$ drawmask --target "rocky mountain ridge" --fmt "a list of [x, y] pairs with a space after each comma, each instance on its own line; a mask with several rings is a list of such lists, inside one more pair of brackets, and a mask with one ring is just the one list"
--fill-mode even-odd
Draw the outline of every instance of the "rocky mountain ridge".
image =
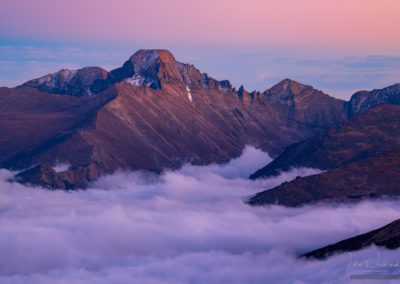
[[[0, 160], [0, 167], [19, 170], [31, 168], [29, 174], [21, 174], [20, 178], [50, 187], [69, 188], [79, 187], [101, 175], [118, 169], [160, 172], [166, 169], [177, 169], [185, 163], [201, 165], [212, 163], [222, 163], [240, 155], [245, 145], [252, 145], [270, 153], [274, 157], [278, 155], [288, 146], [324, 131], [348, 118], [347, 102], [333, 98], [314, 88], [286, 79], [264, 92], [248, 92], [242, 87], [237, 90], [226, 80], [218, 81], [201, 72], [192, 65], [177, 62], [172, 54], [165, 50], [139, 50], [126, 61], [123, 66], [109, 72], [91, 67], [73, 72], [62, 71], [51, 76], [30, 81], [19, 87], [11, 89], [0, 88], [0, 105], [6, 106], [0, 118], [0, 130], [7, 134], [0, 138], [0, 148], [5, 150]], [[51, 167], [58, 162], [70, 163], [71, 168], [63, 173], [52, 172]]]

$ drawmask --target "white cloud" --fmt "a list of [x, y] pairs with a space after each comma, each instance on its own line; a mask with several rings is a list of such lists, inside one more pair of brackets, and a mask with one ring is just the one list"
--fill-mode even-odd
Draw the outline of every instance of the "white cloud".
[[[297, 170], [273, 180], [251, 181], [244, 178], [271, 159], [268, 155], [252, 148], [247, 148], [243, 156], [224, 166], [213, 165], [206, 167], [185, 166], [181, 171], [166, 173], [160, 177], [137, 173], [121, 172], [101, 178], [86, 191], [50, 191], [39, 188], [34, 188], [6, 181], [13, 175], [10, 171], [0, 170], [0, 263], [0, 283], [248, 283], [285, 282], [309, 283], [334, 282], [346, 269], [347, 257], [343, 256], [321, 262], [298, 260], [294, 255], [374, 229], [398, 218], [400, 210], [397, 201], [364, 202], [351, 205], [316, 205], [299, 208], [287, 208], [279, 206], [253, 207], [244, 204], [243, 198], [297, 176]], [[360, 259], [377, 257], [372, 249], [355, 254]], [[385, 252], [385, 257], [392, 259], [398, 256], [398, 252]]]

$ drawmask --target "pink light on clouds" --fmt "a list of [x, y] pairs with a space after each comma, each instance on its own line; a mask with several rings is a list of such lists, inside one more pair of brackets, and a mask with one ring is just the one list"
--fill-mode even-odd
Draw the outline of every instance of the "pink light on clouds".
[[318, 48], [364, 50], [370, 53], [399, 53], [400, 41], [400, 1], [394, 0], [282, 0], [278, 1], [262, 0], [194, 0], [190, 1], [176, 0], [151, 0], [147, 1], [109, 0], [73, 0], [65, 1], [43, 0], [32, 1], [28, 0], [2, 0], [0, 15], [0, 36], [7, 37], [52, 40], [73, 40], [135, 42], [151, 44], [189, 44], [248, 45], [278, 48]]

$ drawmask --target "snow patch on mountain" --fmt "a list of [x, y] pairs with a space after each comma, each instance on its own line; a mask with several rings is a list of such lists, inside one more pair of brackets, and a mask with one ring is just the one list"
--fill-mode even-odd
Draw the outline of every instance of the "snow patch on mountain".
[[193, 101], [192, 100], [191, 91], [189, 87], [187, 85], [186, 87], [188, 98], [192, 103]]
[[80, 70], [75, 70], [61, 69], [63, 70], [49, 74], [46, 75], [35, 80], [31, 80], [34, 84], [36, 80], [37, 86], [46, 86], [50, 88], [61, 88], [70, 83], [71, 81], [78, 72]]
[[142, 76], [138, 74], [134, 74], [131, 78], [128, 78], [123, 81], [132, 85], [137, 86], [143, 85], [144, 81], [145, 83], [145, 78]]

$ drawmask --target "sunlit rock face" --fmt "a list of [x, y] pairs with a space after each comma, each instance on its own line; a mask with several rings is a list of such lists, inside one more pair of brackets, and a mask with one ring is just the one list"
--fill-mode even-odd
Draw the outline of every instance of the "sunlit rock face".
[[[243, 86], [236, 90], [228, 80], [219, 81], [200, 71], [192, 65], [178, 62], [168, 50], [151, 49], [137, 51], [121, 67], [108, 72], [96, 67], [83, 68], [75, 71], [65, 70], [30, 81], [14, 89], [0, 88], [0, 107], [5, 115], [0, 118], [0, 131], [8, 134], [0, 143], [0, 166], [19, 170], [35, 167], [36, 172], [24, 175], [34, 177], [68, 188], [78, 188], [103, 174], [110, 173], [118, 169], [145, 170], [159, 173], [166, 169], [177, 169], [186, 163], [199, 164], [222, 163], [240, 155], [245, 145], [252, 145], [267, 152], [274, 157], [282, 153], [287, 146], [323, 132], [348, 118], [348, 103], [331, 97], [314, 88], [289, 79], [283, 80], [271, 88], [262, 92], [258, 91], [248, 92]], [[53, 174], [47, 165], [55, 165], [59, 160], [71, 165], [67, 171]]]

